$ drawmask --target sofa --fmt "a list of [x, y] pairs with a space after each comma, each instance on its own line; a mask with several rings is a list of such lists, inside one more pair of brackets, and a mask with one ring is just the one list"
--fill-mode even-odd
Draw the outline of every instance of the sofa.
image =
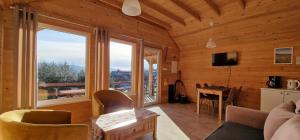
[[268, 113], [257, 110], [240, 107], [232, 106], [227, 106], [226, 110], [226, 114], [224, 123], [207, 137], [206, 136], [205, 140], [300, 140], [300, 117], [299, 112], [300, 104], [300, 100], [296, 103], [292, 102], [282, 104], [276, 107]]
[[71, 113], [64, 111], [42, 110], [15, 110], [4, 113], [0, 115], [0, 140], [88, 140], [88, 125], [80, 124], [71, 124]]

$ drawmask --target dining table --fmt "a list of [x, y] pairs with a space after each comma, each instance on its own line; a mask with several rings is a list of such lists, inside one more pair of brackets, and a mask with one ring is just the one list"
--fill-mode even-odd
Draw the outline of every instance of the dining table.
[[197, 88], [197, 114], [200, 115], [200, 102], [201, 98], [200, 93], [206, 94], [217, 95], [218, 97], [218, 120], [221, 121], [222, 121], [222, 117], [223, 101], [223, 97], [226, 97], [227, 96], [229, 91], [230, 91], [230, 88], [220, 87], [205, 87], [201, 88]]

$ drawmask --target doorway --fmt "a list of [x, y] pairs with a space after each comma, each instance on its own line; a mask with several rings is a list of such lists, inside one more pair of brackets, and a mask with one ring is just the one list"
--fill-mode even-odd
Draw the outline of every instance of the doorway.
[[153, 48], [149, 47], [145, 47], [144, 50], [144, 104], [145, 106], [154, 104], [158, 103], [160, 96], [160, 85], [159, 87], [160, 79], [160, 52], [162, 52], [158, 49]]

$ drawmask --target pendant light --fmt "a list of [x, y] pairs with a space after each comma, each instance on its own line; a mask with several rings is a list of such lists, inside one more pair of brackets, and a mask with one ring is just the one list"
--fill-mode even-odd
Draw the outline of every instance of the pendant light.
[[210, 37], [206, 45], [206, 48], [211, 48], [209, 49], [213, 48], [216, 48], [216, 44], [214, 40]]
[[125, 15], [132, 16], [139, 16], [141, 13], [141, 8], [140, 4], [138, 0], [124, 0], [122, 7], [122, 11]]
[[[206, 48], [213, 49], [211, 48], [216, 48], [217, 46], [216, 47], [216, 42], [214, 41], [212, 37], [210, 37], [206, 45]], [[209, 27], [213, 27], [214, 23], [213, 21], [210, 21], [209, 25], [211, 26]]]

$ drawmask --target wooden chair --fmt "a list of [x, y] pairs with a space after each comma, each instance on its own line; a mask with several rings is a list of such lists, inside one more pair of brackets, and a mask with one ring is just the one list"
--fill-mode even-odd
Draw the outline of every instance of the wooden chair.
[[226, 100], [224, 100], [224, 107], [223, 105], [224, 109], [225, 109], [227, 105], [233, 105], [234, 103], [234, 97], [236, 97], [238, 93], [238, 91], [236, 87], [232, 87], [234, 88], [231, 88], [229, 93], [227, 97], [226, 96]]
[[133, 101], [129, 96], [124, 93], [120, 91], [114, 90], [100, 90], [102, 91], [97, 91], [94, 95], [96, 101], [99, 105], [99, 110], [100, 114], [104, 114], [113, 112], [125, 109], [132, 109], [133, 107]]
[[237, 92], [234, 96], [233, 100], [233, 104], [234, 106], [238, 106], [239, 104], [239, 97], [242, 91], [242, 88], [244, 87], [240, 86]]

